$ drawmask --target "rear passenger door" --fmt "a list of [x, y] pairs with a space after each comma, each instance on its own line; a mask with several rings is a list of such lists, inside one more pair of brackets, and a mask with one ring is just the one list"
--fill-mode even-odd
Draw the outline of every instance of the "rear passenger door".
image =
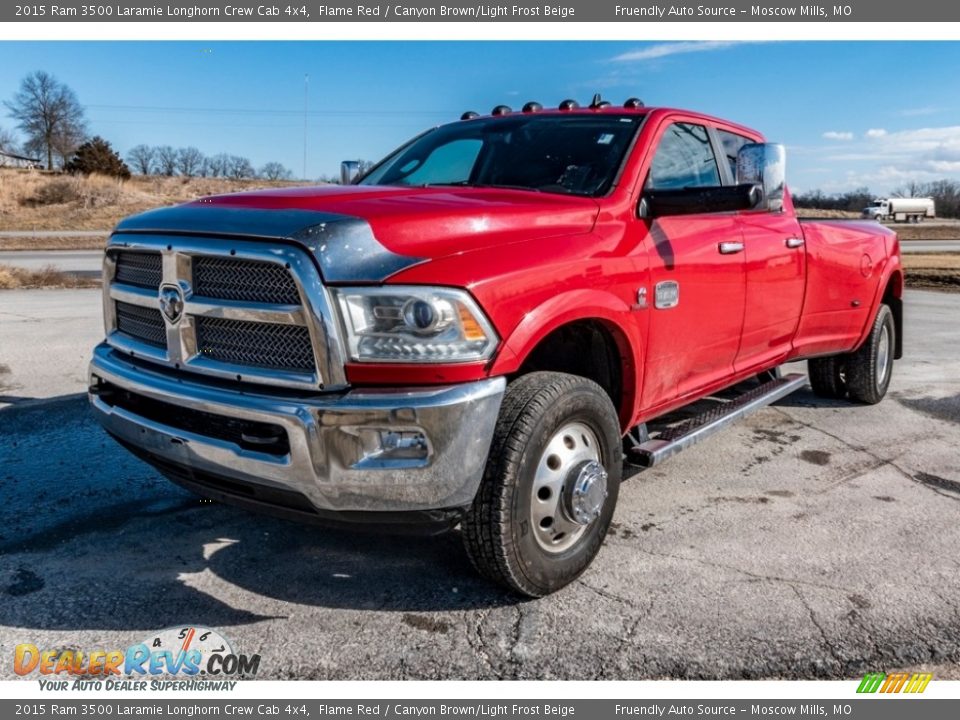
[[[746, 287], [743, 333], [735, 364], [736, 372], [777, 363], [790, 352], [799, 321], [805, 289], [806, 255], [802, 230], [793, 212], [774, 212], [766, 210], [741, 211], [738, 221], [744, 244]], [[736, 154], [742, 146], [753, 141], [741, 135], [718, 129], [717, 135], [729, 169], [731, 179], [736, 177]]]
[[[739, 346], [745, 302], [744, 256], [738, 218], [734, 212], [716, 212], [638, 219], [646, 224], [650, 273], [647, 309], [649, 319], [642, 403], [645, 408], [654, 409], [731, 376]], [[720, 186], [726, 174], [719, 164], [710, 130], [704, 125], [693, 122], [670, 122], [660, 133], [645, 182], [645, 191]]]

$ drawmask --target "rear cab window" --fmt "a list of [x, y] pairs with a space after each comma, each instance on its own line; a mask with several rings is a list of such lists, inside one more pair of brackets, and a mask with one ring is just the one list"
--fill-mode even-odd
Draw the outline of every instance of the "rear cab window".
[[704, 125], [682, 122], [675, 122], [670, 125], [661, 137], [651, 165], [646, 184], [646, 189], [671, 190], [695, 187], [713, 187], [721, 185], [720, 172], [707, 129]]
[[756, 142], [748, 137], [727, 131], [718, 129], [717, 134], [720, 140], [723, 152], [729, 165], [732, 178], [736, 178], [737, 155], [740, 149], [745, 145]]

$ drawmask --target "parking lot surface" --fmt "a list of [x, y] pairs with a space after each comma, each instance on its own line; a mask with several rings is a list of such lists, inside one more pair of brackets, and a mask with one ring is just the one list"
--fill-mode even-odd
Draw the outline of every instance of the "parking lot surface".
[[[43, 291], [0, 294], [0, 401], [9, 403], [0, 410], [0, 657], [10, 658], [17, 642], [52, 648], [124, 648], [165, 627], [189, 623], [218, 629], [242, 652], [261, 654], [260, 679], [421, 679], [851, 678], [868, 671], [926, 667], [938, 677], [960, 677], [960, 295], [913, 291], [906, 298], [906, 357], [896, 365], [891, 392], [881, 405], [869, 407], [822, 401], [804, 389], [650, 471], [635, 473], [623, 486], [613, 528], [597, 560], [579, 581], [549, 598], [523, 602], [474, 576], [456, 534], [432, 538], [347, 533], [268, 518], [202, 501], [171, 484], [110, 441], [88, 416], [81, 366], [100, 327], [95, 291]], [[0, 677], [13, 676], [10, 661], [0, 664]]]

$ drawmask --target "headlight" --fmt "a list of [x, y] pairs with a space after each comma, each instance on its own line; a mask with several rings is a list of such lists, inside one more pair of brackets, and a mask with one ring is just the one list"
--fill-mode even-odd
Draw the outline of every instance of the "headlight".
[[490, 323], [470, 296], [464, 291], [452, 289], [409, 286], [394, 286], [379, 288], [337, 288], [332, 290], [337, 300], [349, 355], [352, 360], [372, 362], [449, 363], [483, 360], [491, 356], [499, 340]]

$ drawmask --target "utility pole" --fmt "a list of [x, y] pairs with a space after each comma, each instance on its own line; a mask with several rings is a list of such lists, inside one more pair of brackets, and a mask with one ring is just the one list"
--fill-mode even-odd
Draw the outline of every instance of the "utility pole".
[[304, 118], [303, 141], [303, 179], [307, 181], [307, 145], [308, 123], [308, 105], [309, 83], [309, 74], [304, 74]]

